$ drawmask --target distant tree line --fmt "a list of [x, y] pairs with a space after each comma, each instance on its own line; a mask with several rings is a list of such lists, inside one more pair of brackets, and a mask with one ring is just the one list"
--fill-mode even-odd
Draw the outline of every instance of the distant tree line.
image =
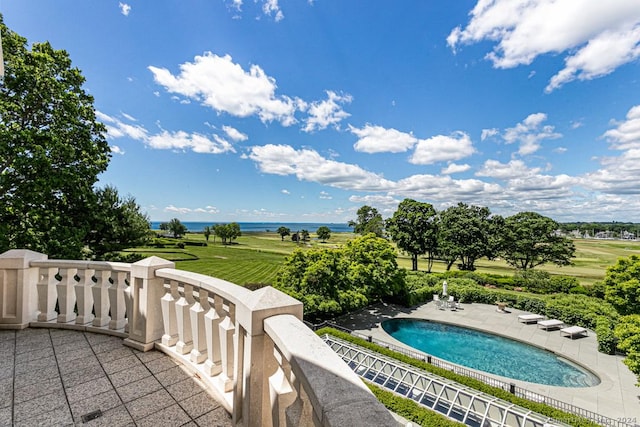
[[506, 218], [491, 213], [489, 208], [458, 203], [439, 213], [431, 204], [410, 199], [405, 199], [399, 205], [393, 216], [385, 221], [376, 209], [369, 206], [363, 206], [358, 211], [358, 219], [349, 223], [356, 233], [373, 233], [380, 237], [387, 237], [397, 244], [398, 248], [412, 257], [412, 270], [417, 270], [419, 257], [425, 257], [427, 261], [427, 271], [431, 271], [434, 260], [445, 261], [448, 271], [457, 261], [459, 270], [475, 271], [475, 262], [481, 258], [494, 259], [500, 256], [510, 265], [520, 270], [527, 270], [546, 263], [553, 263], [557, 265], [570, 265], [575, 252], [575, 247], [570, 239], [559, 233], [560, 225], [552, 219], [533, 212], [522, 212]]
[[575, 222], [561, 223], [560, 227], [564, 232], [569, 233], [576, 231], [582, 236], [596, 237], [597, 234], [603, 232], [609, 232], [613, 238], [630, 238], [630, 236], [634, 236], [636, 238], [640, 237], [640, 223], [622, 222], [612, 221], [614, 222]]

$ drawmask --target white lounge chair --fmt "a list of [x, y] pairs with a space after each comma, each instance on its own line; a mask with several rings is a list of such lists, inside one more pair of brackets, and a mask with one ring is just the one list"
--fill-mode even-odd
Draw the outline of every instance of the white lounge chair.
[[544, 320], [544, 316], [537, 314], [523, 314], [518, 316], [518, 321], [522, 323], [536, 323], [539, 321]]
[[568, 336], [572, 339], [574, 339], [574, 337], [585, 336], [585, 338], [588, 334], [587, 329], [584, 328], [579, 326], [572, 326], [564, 328], [560, 329], [561, 336]]
[[541, 328], [545, 330], [560, 328], [561, 328], [566, 325], [563, 321], [556, 319], [550, 319], [548, 320], [542, 320], [537, 322], [538, 328]]
[[435, 294], [433, 296], [433, 300], [436, 304], [436, 308], [444, 311], [445, 307], [444, 301], [442, 301], [437, 294]]

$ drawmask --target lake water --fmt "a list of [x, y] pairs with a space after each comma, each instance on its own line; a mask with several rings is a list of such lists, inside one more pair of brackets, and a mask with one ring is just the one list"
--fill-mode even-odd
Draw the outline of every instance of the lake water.
[[[276, 222], [237, 222], [240, 226], [241, 232], [263, 232], [268, 231], [275, 232], [279, 227], [283, 226], [289, 228], [292, 233], [303, 230], [306, 230], [311, 233], [315, 233], [318, 228], [322, 226], [327, 226], [333, 233], [351, 232], [354, 230], [345, 223], [298, 223]], [[186, 226], [189, 232], [202, 232], [205, 226], [212, 226], [216, 224], [226, 222], [192, 222], [184, 221], [181, 223]], [[159, 226], [162, 221], [151, 221], [151, 228], [154, 230], [159, 230]]]

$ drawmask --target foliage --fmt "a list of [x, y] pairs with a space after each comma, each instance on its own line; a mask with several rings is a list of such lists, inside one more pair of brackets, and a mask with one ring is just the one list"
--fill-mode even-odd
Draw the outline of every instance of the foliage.
[[203, 232], [205, 239], [208, 243], [209, 238], [213, 231], [211, 226], [205, 226]]
[[140, 212], [140, 207], [132, 196], [121, 198], [114, 187], [108, 186], [104, 188], [96, 190], [96, 206], [91, 210], [93, 216], [91, 229], [85, 238], [85, 243], [92, 253], [94, 259], [113, 259], [113, 253], [134, 246], [144, 245], [149, 240], [151, 232], [149, 218]]
[[461, 203], [440, 213], [440, 225], [438, 235], [438, 254], [447, 264], [448, 271], [457, 259], [461, 260], [460, 270], [475, 270], [475, 260], [485, 256], [492, 257], [496, 251], [496, 241], [494, 236], [501, 221], [501, 217], [491, 217], [490, 211], [487, 207], [471, 206]]
[[290, 235], [290, 229], [284, 226], [280, 226], [277, 230], [276, 232], [281, 236], [281, 240], [284, 241], [284, 237]]
[[86, 234], [90, 230], [93, 213], [90, 208], [95, 202], [93, 187], [99, 174], [107, 169], [111, 150], [105, 138], [106, 127], [97, 120], [92, 97], [82, 88], [85, 80], [78, 68], [73, 67], [67, 51], [54, 49], [48, 42], [32, 44], [29, 51], [27, 40], [7, 28], [0, 17], [0, 32], [4, 56], [5, 74], [0, 89], [0, 205], [0, 252], [13, 248], [23, 248], [43, 252], [54, 258], [81, 258]]
[[443, 415], [433, 410], [419, 404], [413, 400], [396, 394], [375, 385], [369, 382], [365, 381], [365, 383], [381, 403], [389, 410], [418, 425], [428, 427], [456, 427], [464, 424], [458, 422], [450, 419]]
[[304, 229], [302, 229], [300, 233], [301, 236], [301, 240], [304, 242], [308, 241], [310, 238], [310, 234], [308, 230]]
[[330, 239], [331, 235], [331, 230], [326, 226], [322, 226], [317, 229], [316, 234], [318, 237], [322, 242], [326, 242], [326, 240]]
[[609, 355], [615, 354], [617, 346], [618, 340], [614, 332], [615, 322], [611, 319], [601, 315], [596, 321], [595, 333], [596, 333], [598, 340], [598, 351]]
[[614, 332], [617, 339], [619, 340], [618, 345], [619, 348], [626, 353], [625, 363], [633, 373], [640, 377], [640, 314], [633, 314], [621, 317], [619, 322], [615, 327]]
[[306, 251], [299, 249], [287, 257], [276, 278], [274, 286], [300, 300], [304, 303], [305, 315], [313, 317], [328, 317], [360, 308], [380, 299], [403, 293], [403, 279], [402, 270], [398, 269], [394, 249], [386, 240], [376, 237], [373, 233], [350, 241], [340, 249], [313, 249]]
[[182, 224], [180, 220], [176, 218], [172, 218], [167, 225], [167, 231], [168, 231], [173, 234], [173, 238], [178, 238], [184, 235], [188, 231], [186, 225]]
[[608, 268], [604, 279], [602, 283], [604, 290], [604, 299], [609, 302], [622, 314], [640, 314], [640, 257], [632, 254], [629, 258], [620, 258], [616, 264]]
[[386, 228], [388, 233], [391, 238], [398, 246], [402, 250], [410, 254], [412, 259], [412, 270], [416, 271], [418, 268], [418, 255], [427, 254], [428, 264], [427, 271], [431, 271], [434, 257], [437, 247], [437, 232], [438, 228], [436, 211], [431, 204], [419, 202], [409, 199], [405, 199], [399, 204], [398, 208], [391, 218], [386, 221]]
[[348, 226], [354, 228], [354, 233], [364, 235], [372, 233], [379, 237], [384, 237], [384, 221], [381, 215], [376, 208], [365, 205], [357, 210], [357, 219], [354, 221], [349, 221]]
[[523, 270], [530, 269], [542, 264], [551, 263], [561, 266], [571, 264], [571, 258], [574, 257], [575, 247], [572, 241], [568, 238], [558, 234], [559, 224], [553, 220], [534, 212], [522, 212], [505, 219], [501, 234], [501, 254], [508, 264]]
[[235, 222], [224, 224], [217, 224], [213, 226], [213, 233], [220, 238], [223, 245], [230, 244], [234, 240], [241, 236], [241, 230], [239, 224]]
[[571, 420], [571, 424], [575, 426], [586, 427], [595, 427], [599, 425], [583, 418], [565, 412], [541, 403], [531, 401], [514, 395], [505, 390], [485, 384], [479, 380], [461, 375], [451, 371], [431, 365], [425, 361], [419, 360], [351, 335], [334, 329], [325, 327], [315, 332], [319, 335], [330, 334], [344, 340], [386, 356], [390, 357], [412, 366], [477, 390], [558, 420]]

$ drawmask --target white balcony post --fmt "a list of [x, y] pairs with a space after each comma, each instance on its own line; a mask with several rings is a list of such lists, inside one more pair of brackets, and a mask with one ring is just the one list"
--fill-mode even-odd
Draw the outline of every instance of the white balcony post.
[[40, 278], [37, 284], [38, 304], [38, 308], [39, 312], [37, 318], [38, 322], [46, 322], [54, 320], [57, 318], [57, 313], [55, 309], [57, 294], [56, 286], [57, 280], [54, 276], [58, 273], [58, 268], [50, 268], [42, 267], [39, 274]]
[[192, 362], [199, 364], [205, 361], [207, 357], [206, 341], [204, 321], [204, 317], [209, 308], [208, 296], [208, 292], [201, 288], [198, 291], [198, 298], [190, 309], [190, 314], [193, 343], [193, 347], [190, 354], [190, 358]]
[[29, 323], [36, 319], [38, 306], [37, 291], [36, 287], [39, 277], [39, 268], [30, 266], [31, 261], [46, 260], [47, 255], [27, 250], [17, 250], [13, 249], [0, 255], [0, 329], [22, 329], [28, 327]]
[[178, 282], [171, 280], [169, 284], [169, 287], [161, 300], [163, 322], [164, 328], [164, 333], [162, 337], [162, 344], [166, 346], [171, 347], [177, 343], [178, 339], [177, 325], [175, 304], [177, 299], [179, 298], [178, 291]]
[[[264, 327], [264, 320], [269, 317], [282, 314], [291, 314], [302, 321], [303, 306], [301, 302], [269, 286], [254, 291], [243, 305], [238, 307], [237, 316], [237, 322], [240, 328], [244, 333], [238, 335], [238, 349], [237, 362], [236, 396], [243, 396], [241, 403], [241, 423], [246, 426], [261, 425], [268, 425], [272, 423], [272, 412], [269, 389], [269, 378], [273, 372], [274, 359], [273, 348], [265, 334]], [[234, 407], [234, 412], [240, 411]]]
[[[229, 314], [219, 324], [219, 331], [221, 355], [221, 373], [218, 380], [222, 389], [226, 392], [231, 391], [233, 386], [233, 380], [235, 373], [234, 367], [237, 356], [241, 352], [237, 350], [239, 343], [238, 339], [233, 340], [236, 335], [236, 309], [234, 304], [229, 304]], [[236, 390], [236, 398], [242, 396], [242, 393]], [[236, 407], [234, 403], [234, 408]]]
[[223, 308], [223, 302], [222, 297], [215, 295], [213, 299], [213, 306], [211, 306], [205, 316], [205, 328], [207, 344], [207, 359], [205, 362], [205, 371], [211, 376], [219, 374], [222, 369], [221, 361], [220, 324], [224, 317]]
[[60, 280], [56, 287], [57, 288], [59, 313], [57, 319], [57, 323], [66, 323], [75, 321], [76, 317], [76, 314], [74, 310], [76, 301], [74, 288], [75, 282], [74, 277], [78, 269], [73, 268], [60, 268], [58, 274], [60, 276]]
[[94, 303], [95, 318], [94, 318], [92, 323], [94, 327], [103, 327], [108, 325], [111, 319], [109, 315], [109, 306], [108, 289], [110, 285], [109, 279], [111, 276], [111, 271], [100, 270], [95, 272], [96, 281], [92, 287], [92, 291]]
[[79, 280], [75, 285], [75, 289], [78, 311], [78, 315], [75, 322], [82, 325], [89, 324], [93, 321], [95, 317], [92, 312], [93, 306], [93, 301], [92, 288], [93, 282], [92, 280], [95, 270], [91, 269], [78, 269], [77, 274]]
[[176, 345], [176, 351], [179, 354], [187, 354], [193, 349], [193, 343], [190, 316], [190, 308], [194, 302], [193, 295], [193, 286], [185, 283], [183, 286], [183, 294], [180, 299], [176, 302], [176, 315], [178, 334], [178, 341]]
[[114, 281], [108, 289], [108, 293], [111, 313], [111, 320], [109, 323], [109, 328], [114, 330], [123, 329], [127, 321], [125, 314], [126, 310], [125, 301], [125, 296], [124, 292], [127, 285], [126, 284], [127, 272], [118, 271], [111, 274], [111, 279]]
[[160, 340], [163, 334], [163, 324], [161, 304], [161, 300], [164, 294], [164, 279], [156, 277], [156, 270], [164, 268], [175, 268], [175, 263], [153, 256], [132, 264], [130, 278], [130, 290], [132, 297], [132, 305], [129, 317], [129, 338], [124, 340], [124, 344], [142, 351], [147, 351], [153, 348], [155, 340]]

